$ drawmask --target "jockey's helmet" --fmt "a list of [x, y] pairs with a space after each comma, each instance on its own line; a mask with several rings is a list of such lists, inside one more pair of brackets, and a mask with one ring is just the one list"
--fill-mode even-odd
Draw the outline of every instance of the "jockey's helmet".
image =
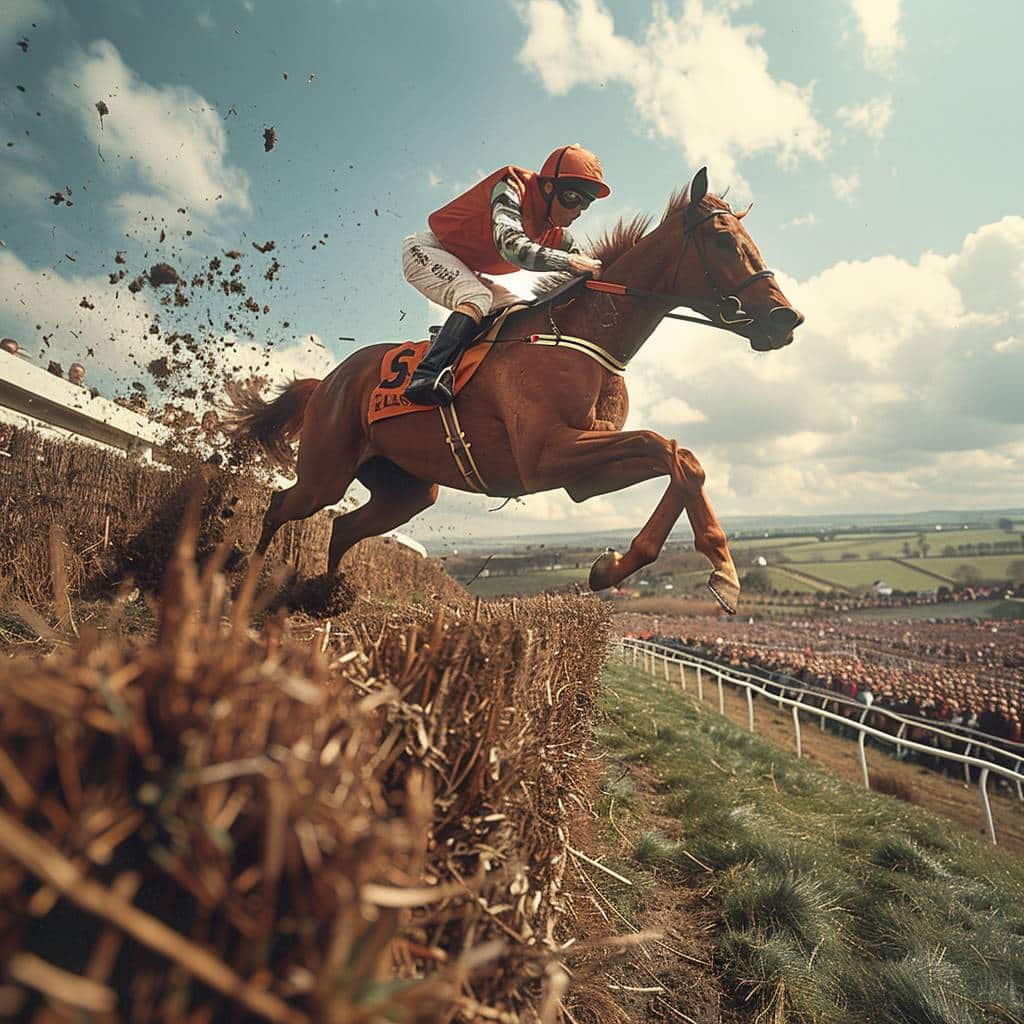
[[590, 199], [604, 198], [610, 194], [611, 188], [604, 182], [602, 165], [598, 157], [578, 144], [573, 144], [556, 149], [550, 154], [542, 166], [539, 176], [542, 180], [554, 183], [556, 187], [572, 187], [582, 192]]

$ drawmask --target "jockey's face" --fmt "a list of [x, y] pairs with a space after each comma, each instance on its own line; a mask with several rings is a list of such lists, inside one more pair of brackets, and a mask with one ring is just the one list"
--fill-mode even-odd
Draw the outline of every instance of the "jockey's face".
[[556, 227], [567, 228], [582, 214], [582, 208], [568, 208], [561, 203], [557, 192], [556, 192], [551, 203], [550, 220]]

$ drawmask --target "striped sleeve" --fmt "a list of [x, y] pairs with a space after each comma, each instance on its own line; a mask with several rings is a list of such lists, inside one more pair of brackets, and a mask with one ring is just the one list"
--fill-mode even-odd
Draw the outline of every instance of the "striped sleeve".
[[495, 247], [504, 260], [525, 270], [544, 272], [569, 271], [568, 251], [542, 246], [532, 241], [525, 232], [523, 226], [520, 194], [511, 180], [507, 177], [496, 182], [491, 195], [491, 211], [492, 231]]

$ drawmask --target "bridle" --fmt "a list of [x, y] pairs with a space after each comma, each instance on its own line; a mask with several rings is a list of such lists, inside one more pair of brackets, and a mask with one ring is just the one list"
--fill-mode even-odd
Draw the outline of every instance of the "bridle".
[[[711, 271], [704, 246], [699, 240], [697, 229], [709, 221], [719, 216], [737, 216], [729, 209], [715, 209], [687, 226], [685, 219], [688, 211], [684, 212], [684, 241], [672, 279], [673, 286], [678, 279], [691, 241], [698, 255], [703, 275], [713, 296], [713, 303], [717, 318], [698, 317], [669, 312], [666, 317], [721, 329], [731, 330], [738, 326], [745, 326], [754, 323], [754, 317], [744, 310], [739, 295], [752, 284], [767, 277], [774, 277], [774, 271], [767, 269], [755, 272], [727, 293], [719, 287]], [[705, 300], [698, 300], [675, 293], [653, 292], [598, 280], [586, 280], [585, 287], [590, 290], [632, 297], [643, 297], [671, 301], [675, 306], [684, 305], [692, 308], [707, 304]]]

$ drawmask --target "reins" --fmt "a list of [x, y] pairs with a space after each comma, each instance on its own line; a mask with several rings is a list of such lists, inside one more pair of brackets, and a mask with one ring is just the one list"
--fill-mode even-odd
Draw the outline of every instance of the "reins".
[[[729, 331], [738, 324], [745, 325], [753, 322], [753, 318], [746, 314], [738, 297], [741, 292], [757, 281], [774, 275], [773, 271], [766, 269], [754, 273], [726, 294], [719, 288], [712, 275], [703, 248], [696, 240], [696, 229], [706, 222], [718, 216], [736, 216], [730, 210], [716, 209], [685, 228], [684, 235], [685, 239], [673, 277], [673, 284], [677, 278], [691, 240], [699, 257], [703, 274], [713, 295], [720, 322], [707, 318], [668, 312], [664, 317]], [[699, 301], [678, 294], [655, 292], [605, 281], [587, 279], [584, 283], [585, 288], [594, 291], [631, 297], [655, 299], [692, 308]], [[730, 302], [733, 307], [726, 317], [727, 307]]]

